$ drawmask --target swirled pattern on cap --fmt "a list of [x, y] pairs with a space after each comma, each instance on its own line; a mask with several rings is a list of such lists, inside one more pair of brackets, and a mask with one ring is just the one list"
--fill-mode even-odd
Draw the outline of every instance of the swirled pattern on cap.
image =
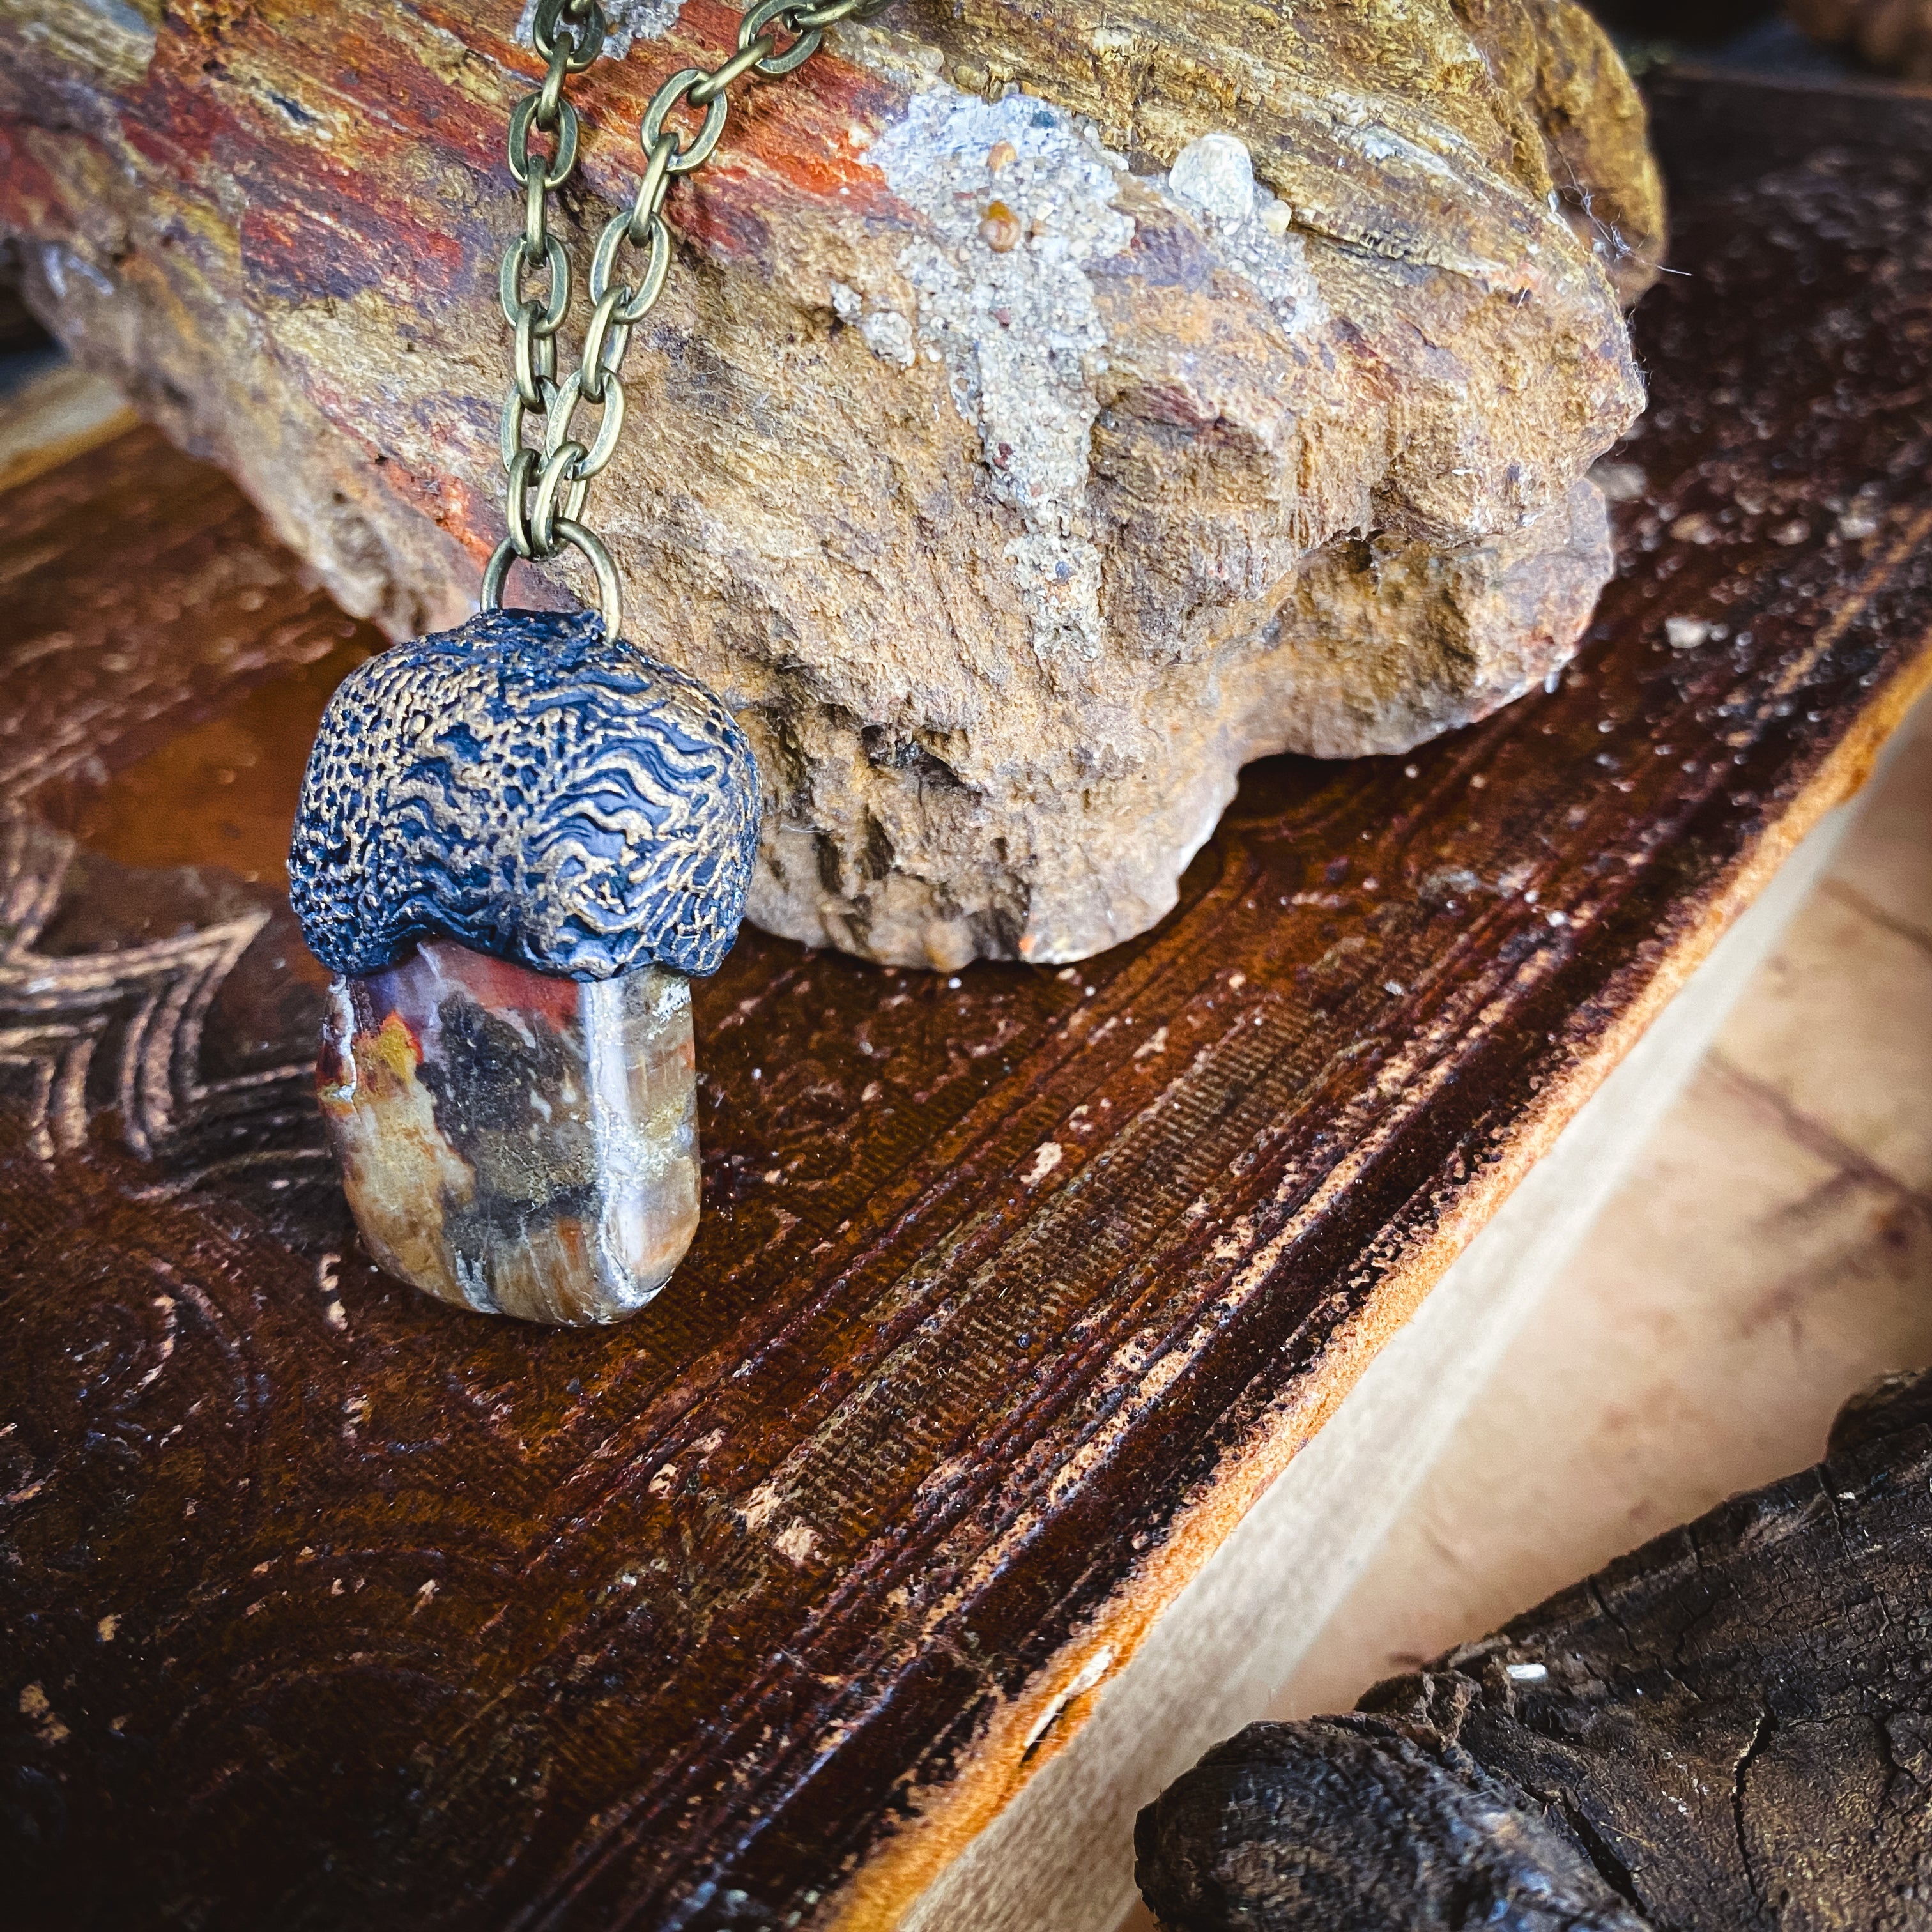
[[700, 682], [606, 635], [596, 614], [498, 611], [374, 656], [345, 679], [328, 706], [307, 768], [290, 856], [291, 898], [310, 950], [335, 973], [358, 976], [392, 964], [420, 938], [440, 937], [558, 976], [598, 980], [655, 962], [694, 976], [715, 971], [737, 934], [757, 842], [760, 792], [750, 744], [718, 699]]

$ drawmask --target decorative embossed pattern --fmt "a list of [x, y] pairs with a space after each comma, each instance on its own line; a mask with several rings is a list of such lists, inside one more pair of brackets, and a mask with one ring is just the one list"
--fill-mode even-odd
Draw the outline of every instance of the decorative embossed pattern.
[[[715, 1928], [890, 1924], [939, 1852], [1049, 1756], [1145, 1629], [1806, 825], [1847, 790], [1927, 673], [1932, 600], [1932, 278], [1921, 240], [1932, 163], [1872, 153], [1697, 205], [1680, 180], [1679, 266], [1636, 318], [1655, 407], [1627, 452], [1642, 490], [1618, 512], [1625, 570], [1561, 686], [1405, 760], [1256, 766], [1160, 929], [1082, 968], [896, 974], [750, 934], [695, 994], [706, 1215], [675, 1287], [621, 1330], [544, 1336], [428, 1303], [356, 1258], [314, 1127], [269, 1078], [308, 1055], [321, 992], [272, 890], [222, 867], [220, 824], [173, 748], [249, 716], [255, 763], [236, 762], [232, 823], [280, 835], [318, 704], [251, 710], [261, 690], [295, 692], [329, 619], [266, 545], [254, 644], [145, 720], [129, 683], [165, 697], [212, 637], [206, 532], [260, 532], [207, 473], [133, 437], [8, 502], [1, 753], [66, 774], [9, 794], [38, 824], [15, 872], [34, 968], [0, 987], [7, 1029], [88, 1007], [119, 953], [129, 970], [76, 1112], [60, 1112], [56, 1046], [0, 1108], [0, 1313], [8, 1336], [0, 1516], [7, 1904], [30, 1927]], [[139, 1141], [117, 1076], [152, 946], [217, 931], [251, 906], [268, 916], [237, 958], [153, 1007], [174, 1020], [164, 1132]], [[203, 862], [162, 844], [175, 819], [206, 830]]]
[[656, 963], [693, 976], [713, 973], [736, 937], [757, 846], [760, 794], [750, 744], [716, 697], [694, 680], [605, 634], [597, 614], [498, 610], [385, 652], [349, 676], [329, 702], [307, 771], [290, 860], [291, 897], [311, 951], [338, 974], [362, 976], [392, 964], [418, 939], [442, 937], [551, 974], [599, 980]]
[[[218, 1185], [279, 1222], [339, 1231], [346, 1226], [313, 1100], [314, 1041], [322, 1019], [323, 976], [302, 950], [278, 862], [300, 772], [298, 748], [330, 684], [382, 644], [318, 591], [223, 478], [176, 457], [151, 432], [140, 431], [10, 496], [6, 620], [0, 646], [0, 1112], [42, 1156], [114, 1144], [151, 1164], [142, 1190], [162, 1196]], [[233, 722], [258, 711], [268, 731], [236, 734]], [[208, 757], [179, 757], [212, 734]], [[250, 836], [258, 814], [274, 830]]]

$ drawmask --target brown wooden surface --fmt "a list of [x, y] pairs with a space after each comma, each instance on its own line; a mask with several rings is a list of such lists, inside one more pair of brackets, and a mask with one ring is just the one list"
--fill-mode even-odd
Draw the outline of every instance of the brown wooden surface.
[[[321, 991], [281, 904], [278, 856], [309, 728], [332, 678], [377, 639], [334, 613], [220, 479], [137, 432], [7, 498], [0, 712], [0, 1274], [7, 1394], [0, 1442], [0, 1588], [9, 1904], [30, 1925], [712, 1927], [887, 1922], [939, 1857], [1040, 1764], [1132, 1644], [1806, 825], [1850, 787], [1925, 674], [1932, 597], [1932, 296], [1921, 236], [1932, 160], [1920, 151], [1831, 164], [1706, 202], [1679, 182], [1678, 266], [1638, 316], [1655, 407], [1627, 455], [1649, 483], [1621, 515], [1628, 565], [1563, 685], [1406, 760], [1257, 766], [1158, 931], [1078, 970], [899, 974], [750, 935], [698, 998], [707, 1221], [662, 1302], [610, 1334], [546, 1334], [429, 1305], [358, 1262], [315, 1130], [304, 1068]], [[1666, 646], [1668, 615], [1726, 626], [1697, 650]]]

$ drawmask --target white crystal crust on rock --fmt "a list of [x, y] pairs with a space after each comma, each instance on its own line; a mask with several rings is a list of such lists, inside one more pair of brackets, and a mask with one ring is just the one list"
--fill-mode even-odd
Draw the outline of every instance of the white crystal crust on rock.
[[1168, 175], [1169, 188], [1177, 197], [1224, 221], [1241, 221], [1256, 212], [1256, 188], [1252, 157], [1246, 143], [1233, 134], [1216, 131], [1188, 144], [1175, 158]]

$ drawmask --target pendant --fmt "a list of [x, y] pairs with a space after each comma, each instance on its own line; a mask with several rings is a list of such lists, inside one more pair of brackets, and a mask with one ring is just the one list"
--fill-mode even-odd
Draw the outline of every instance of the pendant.
[[394, 648], [358, 668], [330, 700], [307, 772], [290, 858], [291, 896], [310, 949], [335, 974], [316, 1076], [323, 1120], [364, 1243], [383, 1269], [441, 1298], [480, 1311], [572, 1325], [620, 1321], [650, 1301], [676, 1268], [698, 1226], [700, 1188], [689, 977], [714, 971], [736, 935], [757, 842], [759, 790], [749, 744], [714, 694], [606, 632], [596, 614], [490, 610], [455, 630]]

